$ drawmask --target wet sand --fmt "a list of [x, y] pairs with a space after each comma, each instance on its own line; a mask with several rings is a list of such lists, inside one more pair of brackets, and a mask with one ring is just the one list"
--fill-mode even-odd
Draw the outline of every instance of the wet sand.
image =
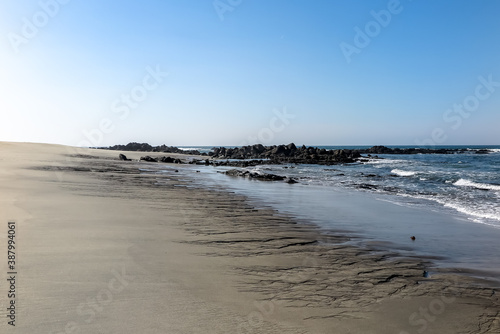
[[[456, 268], [473, 270], [477, 275], [500, 282], [500, 263], [499, 250], [500, 230], [486, 225], [475, 223], [465, 217], [431, 207], [419, 205], [406, 205], [396, 201], [394, 195], [390, 195], [347, 189], [341, 187], [312, 185], [307, 183], [289, 184], [285, 182], [263, 182], [243, 177], [229, 177], [218, 172], [220, 168], [202, 168], [193, 165], [192, 168], [200, 171], [193, 182], [202, 187], [225, 188], [247, 197], [256, 205], [263, 204], [274, 208], [281, 212], [287, 213], [302, 221], [312, 222], [327, 232], [333, 230], [349, 237], [352, 244], [362, 247], [366, 245], [371, 248], [378, 246], [379, 250], [395, 251], [410, 256], [429, 257], [437, 268]], [[187, 168], [178, 171], [182, 174], [191, 175], [194, 171]], [[416, 240], [410, 240], [411, 235], [416, 236]], [[430, 266], [427, 271], [435, 272]]]
[[[80, 150], [55, 145], [0, 143], [0, 182], [2, 186], [0, 210], [0, 248], [5, 250], [0, 266], [2, 283], [7, 280], [7, 221], [16, 221], [17, 244], [16, 317], [15, 328], [8, 324], [8, 285], [0, 284], [0, 332], [33, 333], [398, 333], [500, 333], [500, 301], [497, 288], [485, 281], [443, 270], [436, 278], [425, 278], [426, 260], [399, 256], [386, 252], [373, 252], [346, 243], [347, 238], [339, 232], [321, 233], [315, 225], [278, 212], [269, 207], [257, 207], [245, 197], [220, 189], [198, 188], [186, 177], [172, 169], [163, 173], [140, 173], [139, 168], [155, 168], [152, 164], [118, 161], [118, 151]], [[136, 159], [145, 154], [138, 152], [124, 152], [129, 158]]]

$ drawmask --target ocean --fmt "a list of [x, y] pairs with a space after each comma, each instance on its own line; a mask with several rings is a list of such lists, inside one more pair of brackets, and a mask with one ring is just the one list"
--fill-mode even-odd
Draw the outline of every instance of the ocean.
[[[370, 159], [365, 163], [328, 166], [316, 165], [260, 165], [249, 170], [292, 177], [304, 185], [319, 185], [327, 187], [339, 187], [371, 192], [390, 194], [394, 196], [394, 201], [414, 205], [418, 204], [440, 208], [445, 211], [455, 210], [468, 216], [472, 222], [489, 225], [500, 229], [500, 146], [439, 146], [438, 148], [451, 148], [456, 149], [465, 148], [470, 150], [487, 149], [489, 154], [464, 153], [456, 154], [379, 155], [379, 159]], [[317, 146], [326, 149], [364, 149], [370, 146]], [[209, 147], [192, 147], [188, 149], [197, 149], [203, 152], [210, 151]], [[388, 146], [392, 148], [407, 148], [411, 146]]]
[[[291, 184], [261, 181], [230, 177], [219, 173], [233, 167], [213, 167], [195, 166], [189, 167], [200, 171], [196, 182], [215, 189], [223, 187], [247, 196], [255, 201], [313, 223], [326, 230], [343, 231], [362, 244], [379, 243], [399, 252], [431, 257], [439, 266], [467, 268], [488, 271], [500, 279], [500, 146], [444, 146], [435, 148], [464, 148], [472, 150], [465, 153], [449, 154], [381, 155], [361, 163], [328, 166], [320, 165], [264, 165], [248, 168], [252, 171], [293, 177], [299, 184]], [[368, 146], [317, 146], [324, 149], [355, 148], [368, 148]], [[487, 149], [489, 154], [477, 154], [472, 149]], [[416, 236], [416, 242], [408, 241], [411, 234]], [[192, 147], [198, 149], [209, 150], [209, 147]], [[404, 148], [406, 146], [389, 146]]]

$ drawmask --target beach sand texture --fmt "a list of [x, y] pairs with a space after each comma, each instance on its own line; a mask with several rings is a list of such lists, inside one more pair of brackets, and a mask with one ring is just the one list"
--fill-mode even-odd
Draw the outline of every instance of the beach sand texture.
[[[346, 239], [341, 233], [322, 234], [315, 226], [278, 212], [269, 207], [257, 207], [247, 199], [223, 189], [205, 189], [191, 186], [189, 179], [172, 170], [160, 174], [140, 173], [139, 168], [147, 163], [119, 161], [117, 151], [81, 149], [55, 145], [1, 142], [0, 147], [0, 333], [374, 333], [394, 334], [423, 333], [500, 333], [500, 302], [498, 289], [487, 282], [446, 270], [431, 278], [424, 278], [425, 261], [357, 248], [345, 243]], [[16, 221], [16, 298], [8, 298], [7, 227], [9, 221]], [[15, 300], [15, 327], [9, 324], [9, 302]], [[136, 161], [144, 152], [123, 152]]]

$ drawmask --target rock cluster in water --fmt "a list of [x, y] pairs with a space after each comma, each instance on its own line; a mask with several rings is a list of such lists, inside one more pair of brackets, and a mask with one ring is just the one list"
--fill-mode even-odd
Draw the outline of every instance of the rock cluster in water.
[[441, 148], [437, 149], [425, 148], [390, 148], [383, 146], [374, 146], [367, 149], [357, 149], [356, 151], [362, 154], [417, 154], [450, 154], [472, 152], [480, 154], [488, 153], [488, 150], [482, 149], [473, 150], [469, 150], [465, 148]]
[[266, 146], [259, 144], [233, 148], [219, 147], [212, 148], [212, 152], [207, 153], [196, 150], [184, 150], [176, 147], [163, 145], [157, 146], [152, 146], [146, 143], [140, 143], [132, 142], [125, 145], [116, 145], [109, 147], [101, 147], [101, 149], [128, 151], [157, 152], [204, 156], [208, 156], [218, 159], [265, 159], [267, 163], [310, 163], [323, 164], [350, 163], [358, 161], [362, 154], [366, 154], [370, 156], [373, 154], [444, 154], [467, 153], [486, 154], [490, 152], [485, 149], [478, 149], [472, 150], [464, 148], [391, 148], [384, 146], [376, 146], [366, 149], [346, 149], [328, 150], [315, 147], [308, 147], [304, 146], [298, 147], [293, 143], [286, 145], [280, 145]]
[[[298, 147], [293, 143], [286, 145], [265, 146], [260, 144], [233, 148], [218, 147], [213, 149], [209, 154], [210, 158], [204, 159], [191, 159], [187, 161], [166, 156], [158, 157], [144, 156], [140, 158], [141, 161], [152, 162], [174, 163], [181, 164], [185, 163], [201, 165], [248, 167], [266, 164], [316, 164], [329, 165], [362, 162], [377, 158], [376, 154], [448, 154], [473, 152], [477, 154], [488, 154], [487, 150], [450, 149], [404, 148], [390, 148], [383, 146], [376, 146], [366, 149], [344, 149], [330, 150], [314, 147]], [[113, 150], [179, 153], [194, 155], [205, 155], [196, 150], [187, 151], [164, 145], [154, 147], [148, 144], [130, 143], [126, 145], [117, 145], [107, 148]], [[284, 181], [290, 183], [297, 183], [294, 179], [283, 176], [236, 169], [222, 172], [227, 175], [245, 177], [253, 179], [272, 181]], [[364, 189], [375, 189], [376, 185], [364, 184], [358, 186]], [[124, 155], [119, 153], [119, 159], [123, 161], [131, 161]], [[366, 175], [366, 177], [376, 177], [376, 175]], [[360, 156], [365, 153], [366, 157]]]
[[[117, 145], [106, 148], [113, 150], [176, 153], [211, 157], [210, 159], [200, 160], [191, 160], [190, 163], [204, 165], [249, 167], [264, 164], [281, 164], [285, 163], [330, 165], [360, 162], [364, 162], [368, 158], [378, 158], [376, 154], [444, 154], [467, 153], [486, 154], [490, 152], [484, 149], [470, 150], [463, 148], [441, 148], [437, 149], [423, 148], [389, 148], [385, 146], [376, 146], [366, 149], [347, 149], [327, 150], [323, 148], [301, 146], [297, 148], [296, 144], [266, 146], [259, 144], [234, 148], [214, 147], [210, 153], [201, 153], [196, 150], [183, 150], [175, 147], [163, 145], [154, 147], [146, 143], [130, 143], [126, 145]], [[182, 163], [181, 159], [176, 159], [169, 157], [161, 157], [155, 158], [145, 155], [141, 160], [151, 162]], [[120, 160], [126, 160], [125, 156], [120, 156]], [[366, 157], [360, 156], [365, 153]]]
[[329, 150], [304, 146], [297, 148], [294, 143], [286, 145], [270, 146], [265, 146], [258, 144], [251, 146], [246, 146], [234, 148], [227, 148], [221, 147], [217, 148], [213, 148], [213, 152], [212, 157], [222, 159], [266, 159], [266, 163], [276, 164], [277, 163], [291, 163], [314, 164], [323, 164], [327, 165], [345, 163], [352, 163], [357, 161], [361, 156], [359, 152], [352, 150], [345, 149], [337, 150]]
[[298, 183], [294, 178], [278, 175], [267, 173], [253, 171], [236, 169], [233, 169], [221, 172], [217, 172], [227, 175], [232, 176], [243, 177], [265, 181], [284, 181], [290, 184]]

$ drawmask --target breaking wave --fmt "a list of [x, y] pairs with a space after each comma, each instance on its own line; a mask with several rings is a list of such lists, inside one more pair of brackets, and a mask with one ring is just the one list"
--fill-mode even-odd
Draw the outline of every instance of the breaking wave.
[[481, 183], [476, 182], [465, 179], [460, 179], [454, 183], [452, 183], [456, 186], [471, 187], [483, 190], [489, 190], [500, 191], [500, 185]]

